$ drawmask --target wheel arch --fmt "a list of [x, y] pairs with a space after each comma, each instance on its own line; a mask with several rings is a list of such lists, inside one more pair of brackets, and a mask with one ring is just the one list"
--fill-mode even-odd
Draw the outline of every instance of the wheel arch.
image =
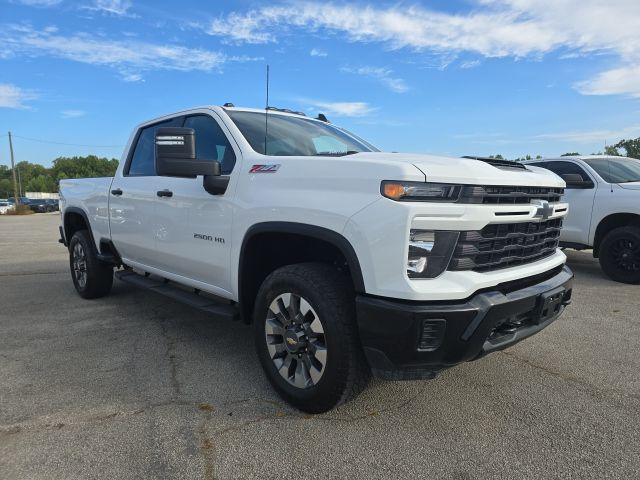
[[63, 217], [63, 227], [65, 240], [67, 247], [76, 231], [84, 229], [88, 230], [90, 237], [97, 249], [88, 217], [85, 211], [77, 207], [69, 207], [64, 210]]
[[[238, 266], [238, 293], [241, 317], [246, 323], [250, 323], [258, 289], [268, 274], [284, 265], [313, 261], [328, 263], [332, 260], [343, 262], [356, 292], [364, 293], [365, 289], [364, 281], [358, 257], [351, 243], [341, 234], [333, 230], [313, 225], [294, 222], [276, 222], [257, 223], [247, 230], [242, 242]], [[276, 258], [271, 258], [274, 248], [278, 249]], [[292, 247], [283, 251], [284, 244]]]
[[636, 226], [640, 227], [640, 215], [635, 213], [630, 213], [622, 212], [609, 215], [600, 220], [594, 234], [593, 249], [593, 254], [596, 258], [599, 256], [600, 246], [606, 234], [615, 228], [627, 226]]

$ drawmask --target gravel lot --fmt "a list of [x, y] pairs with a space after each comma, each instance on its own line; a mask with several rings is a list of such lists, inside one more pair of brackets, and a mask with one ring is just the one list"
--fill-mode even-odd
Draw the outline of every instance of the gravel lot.
[[270, 388], [258, 365], [247, 326], [216, 321], [197, 311], [152, 293], [134, 290], [117, 281], [110, 297], [92, 301], [83, 300], [76, 294], [69, 276], [66, 250], [57, 243], [58, 214], [45, 214], [22, 217], [0, 217], [0, 479], [148, 478], [460, 478], [640, 478], [640, 348], [639, 287], [617, 284], [604, 278], [590, 252], [567, 252], [576, 275], [573, 305], [561, 319], [535, 337], [501, 353], [446, 371], [434, 381], [397, 383], [376, 381], [354, 402], [322, 416], [303, 415], [283, 404]]

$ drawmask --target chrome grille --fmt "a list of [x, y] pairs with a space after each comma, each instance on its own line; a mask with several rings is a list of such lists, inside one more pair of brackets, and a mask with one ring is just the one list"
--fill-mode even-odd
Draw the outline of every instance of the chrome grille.
[[456, 271], [469, 270], [484, 272], [533, 262], [552, 255], [558, 247], [560, 232], [562, 225], [562, 219], [554, 219], [546, 221], [503, 224], [491, 224], [479, 231], [464, 231], [460, 233], [459, 239], [450, 263], [448, 269]]

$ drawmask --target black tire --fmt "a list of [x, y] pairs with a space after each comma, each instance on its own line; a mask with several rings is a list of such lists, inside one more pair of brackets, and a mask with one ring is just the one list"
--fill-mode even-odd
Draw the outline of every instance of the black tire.
[[[109, 264], [102, 262], [97, 258], [97, 252], [93, 241], [90, 234], [87, 230], [80, 230], [73, 235], [69, 244], [69, 249], [70, 269], [73, 282], [76, 289], [80, 296], [86, 299], [93, 299], [102, 297], [108, 294], [112, 288], [113, 280], [113, 266]], [[80, 252], [84, 253], [84, 260], [80, 257]], [[79, 273], [84, 271], [84, 276]]]
[[605, 274], [613, 280], [621, 283], [636, 284], [640, 284], [640, 227], [629, 226], [614, 229], [605, 235], [600, 246], [599, 260], [601, 267]]
[[[348, 279], [332, 266], [315, 263], [306, 263], [282, 267], [267, 277], [258, 292], [253, 320], [257, 354], [269, 380], [281, 397], [296, 408], [309, 413], [320, 413], [325, 412], [353, 398], [366, 388], [371, 375], [360, 342], [356, 323], [353, 287]], [[311, 319], [316, 314], [322, 325], [322, 343], [326, 354], [324, 366], [318, 382], [301, 388], [295, 386], [280, 374], [267, 344], [267, 321], [272, 303], [286, 293], [301, 297], [311, 306]], [[308, 339], [308, 351], [312, 348]], [[289, 350], [283, 339], [282, 344]]]

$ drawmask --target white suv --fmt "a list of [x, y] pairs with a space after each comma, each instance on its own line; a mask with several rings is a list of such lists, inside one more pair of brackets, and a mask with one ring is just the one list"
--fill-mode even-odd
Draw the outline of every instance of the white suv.
[[530, 161], [523, 163], [549, 169], [565, 180], [566, 184], [565, 199], [570, 205], [570, 211], [564, 223], [561, 235], [561, 246], [577, 249], [587, 249], [592, 248], [594, 257], [599, 258], [602, 269], [612, 279], [620, 282], [636, 284], [640, 282], [640, 160], [616, 156], [571, 156]]

